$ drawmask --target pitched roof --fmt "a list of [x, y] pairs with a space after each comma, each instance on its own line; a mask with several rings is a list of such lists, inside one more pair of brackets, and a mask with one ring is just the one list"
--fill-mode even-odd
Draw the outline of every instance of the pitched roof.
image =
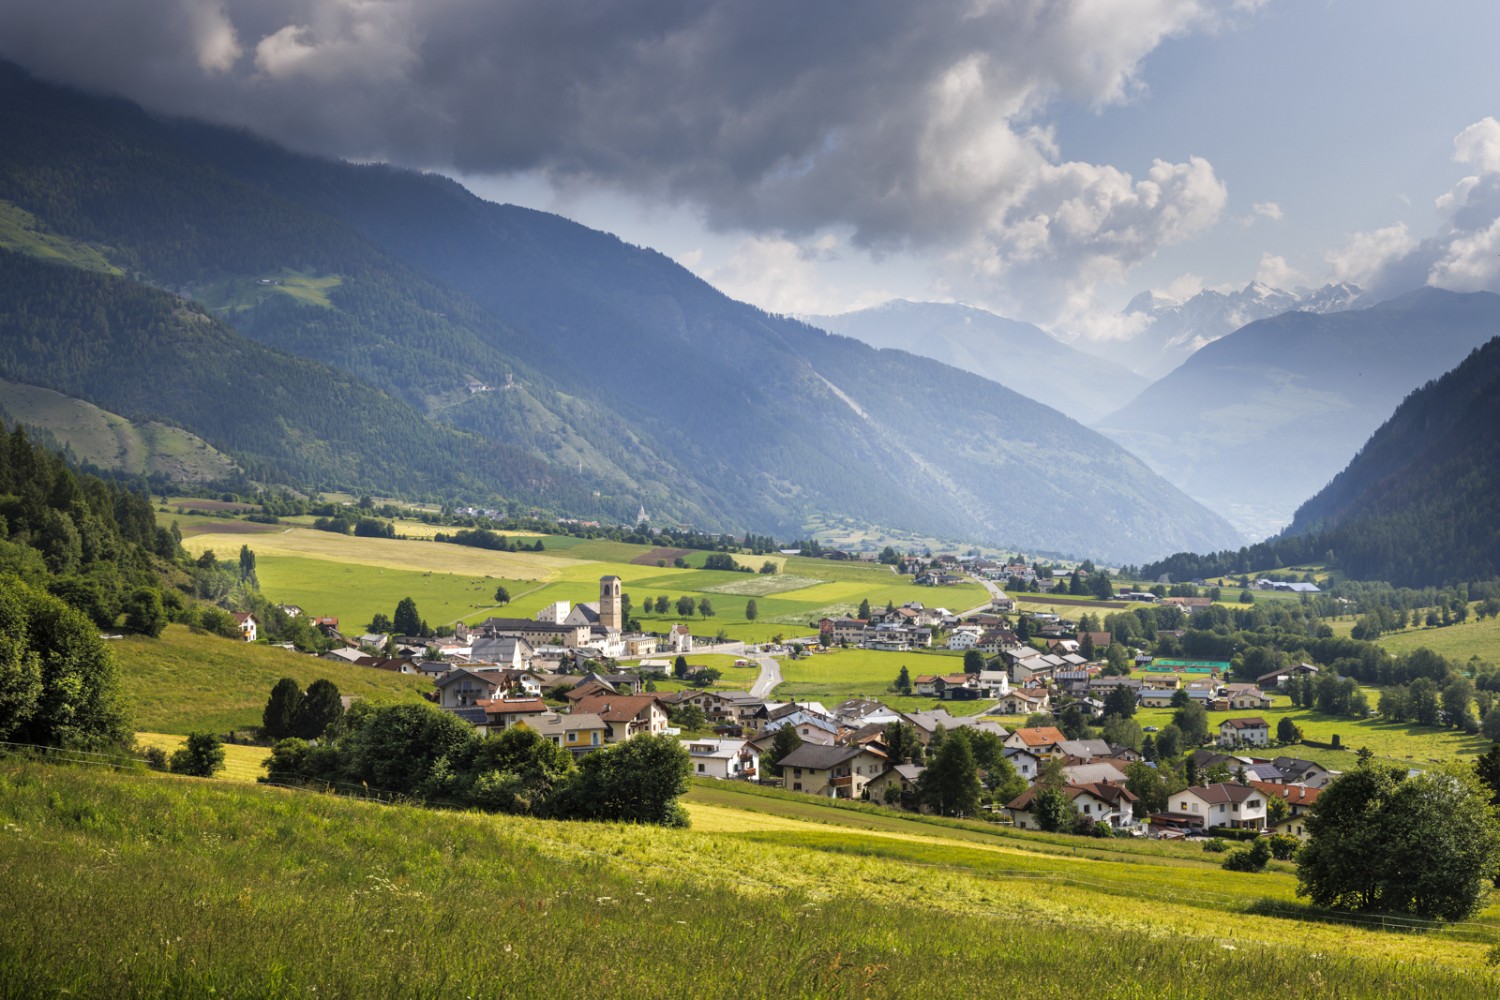
[[629, 722], [649, 711], [650, 706], [657, 703], [656, 695], [628, 695], [599, 694], [587, 696], [576, 701], [573, 707], [573, 712], [595, 714], [606, 722]]
[[804, 743], [775, 763], [782, 768], [790, 766], [814, 770], [824, 770], [835, 767], [864, 753], [874, 754], [884, 759], [886, 755], [865, 746], [849, 747]]
[[1221, 730], [1225, 724], [1236, 730], [1258, 728], [1269, 728], [1269, 723], [1261, 717], [1237, 717], [1224, 720], [1220, 725]]
[[1065, 742], [1067, 738], [1058, 728], [1049, 726], [1022, 728], [1014, 731], [1012, 735], [1018, 737], [1028, 747], [1053, 745]]
[[1301, 785], [1291, 784], [1280, 784], [1257, 781], [1251, 781], [1251, 786], [1259, 790], [1269, 798], [1279, 798], [1294, 806], [1311, 806], [1320, 795], [1322, 790]]
[[488, 716], [498, 716], [532, 714], [541, 714], [551, 711], [541, 699], [512, 700], [490, 699], [481, 699], [475, 702], [480, 707], [484, 708]]
[[1220, 782], [1208, 785], [1188, 787], [1186, 791], [1211, 804], [1226, 803], [1241, 803], [1257, 794], [1257, 790], [1253, 785], [1240, 785], [1236, 783]]

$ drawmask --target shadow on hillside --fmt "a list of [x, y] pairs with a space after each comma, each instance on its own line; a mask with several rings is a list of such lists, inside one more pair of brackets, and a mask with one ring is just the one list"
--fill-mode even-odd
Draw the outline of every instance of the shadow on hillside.
[[1305, 904], [1276, 899], [1262, 898], [1251, 903], [1245, 910], [1247, 914], [1321, 923], [1360, 927], [1371, 930], [1384, 930], [1402, 933], [1422, 933], [1439, 930], [1451, 926], [1443, 921], [1426, 919], [1404, 914], [1360, 913], [1322, 909]]

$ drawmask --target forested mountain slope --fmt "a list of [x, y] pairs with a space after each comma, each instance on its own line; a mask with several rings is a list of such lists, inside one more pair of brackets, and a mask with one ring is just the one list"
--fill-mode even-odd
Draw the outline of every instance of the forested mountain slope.
[[1266, 537], [1290, 521], [1297, 504], [1325, 486], [1408, 392], [1456, 365], [1471, 350], [1500, 332], [1500, 296], [1488, 293], [1463, 294], [1427, 288], [1369, 308], [1328, 314], [1292, 313], [1252, 323], [1204, 347], [1128, 405], [1095, 425], [1188, 493], [1223, 512], [1251, 537]]
[[1500, 337], [1477, 349], [1457, 368], [1411, 394], [1333, 481], [1299, 508], [1287, 535], [1325, 536], [1339, 565], [1353, 575], [1411, 585], [1500, 576]]
[[[707, 528], [795, 533], [816, 517], [837, 514], [915, 532], [1127, 559], [1225, 543], [1230, 529], [1106, 440], [1056, 412], [984, 380], [900, 352], [882, 352], [730, 300], [666, 258], [545, 213], [485, 203], [443, 178], [299, 157], [245, 135], [203, 125], [155, 120], [131, 105], [78, 95], [3, 69], [0, 78], [0, 197], [33, 216], [48, 234], [85, 246], [134, 278], [193, 297], [251, 339], [335, 366], [409, 407], [402, 435], [451, 434], [431, 422], [447, 422], [509, 446], [504, 460], [448, 448], [443, 472], [402, 454], [365, 454], [349, 428], [326, 428], [337, 443], [321, 444], [321, 415], [296, 416], [307, 393], [272, 395], [262, 409], [268, 419], [279, 406], [309, 437], [296, 443], [304, 462], [272, 449], [263, 423], [248, 460], [269, 469], [328, 478], [325, 456], [345, 475], [403, 475], [392, 483], [536, 484], [560, 511], [621, 517], [643, 502], [657, 518], [685, 518]], [[95, 369], [85, 398], [112, 409], [132, 391]], [[185, 427], [220, 445], [200, 410]]]

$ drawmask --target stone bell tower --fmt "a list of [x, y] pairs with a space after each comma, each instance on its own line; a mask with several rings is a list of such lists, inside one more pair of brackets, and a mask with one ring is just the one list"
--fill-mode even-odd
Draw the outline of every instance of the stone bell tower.
[[617, 576], [603, 576], [600, 581], [599, 612], [599, 623], [607, 629], [619, 631], [623, 629], [621, 579]]

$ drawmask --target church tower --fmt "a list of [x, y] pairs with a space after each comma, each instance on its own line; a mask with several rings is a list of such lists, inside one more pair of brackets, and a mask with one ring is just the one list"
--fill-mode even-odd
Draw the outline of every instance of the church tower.
[[621, 580], [618, 576], [603, 576], [600, 581], [599, 614], [599, 623], [607, 629], [619, 631], [623, 630]]

